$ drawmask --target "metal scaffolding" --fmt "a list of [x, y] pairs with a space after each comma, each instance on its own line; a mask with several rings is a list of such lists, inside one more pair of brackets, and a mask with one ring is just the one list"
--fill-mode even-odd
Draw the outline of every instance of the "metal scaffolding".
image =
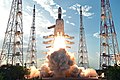
[[37, 67], [37, 57], [36, 50], [37, 52], [36, 47], [36, 37], [35, 24], [35, 6], [34, 4], [33, 14], [33, 18], [32, 25], [30, 33], [29, 42], [27, 52], [28, 54], [26, 56], [26, 66], [28, 67], [33, 66]]
[[89, 67], [88, 54], [86, 43], [85, 37], [85, 33], [83, 25], [82, 11], [82, 7], [80, 7], [80, 34], [79, 38], [80, 36], [79, 44], [78, 57], [78, 66], [81, 67], [88, 68]]
[[109, 0], [101, 0], [101, 15], [100, 30], [100, 66], [99, 64], [100, 69], [104, 69], [108, 67], [109, 66], [114, 66], [116, 63], [117, 65], [116, 54], [119, 54], [118, 42], [117, 41], [116, 33], [114, 25], [114, 20], [113, 22], [112, 14], [110, 6]]
[[22, 0], [13, 0], [12, 3], [9, 17], [7, 25], [7, 29], [6, 30], [3, 44], [2, 49], [0, 56], [0, 65], [5, 64], [19, 65], [23, 66], [23, 29], [22, 14]]

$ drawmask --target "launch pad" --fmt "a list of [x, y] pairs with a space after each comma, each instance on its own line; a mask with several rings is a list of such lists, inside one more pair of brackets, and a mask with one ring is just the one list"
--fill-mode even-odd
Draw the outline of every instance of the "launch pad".
[[97, 80], [99, 79], [93, 78], [42, 78], [39, 80]]
[[[64, 21], [61, 17], [62, 11], [60, 6], [58, 9], [58, 19], [56, 19], [56, 24], [52, 26], [48, 27], [48, 29], [54, 28], [54, 34], [52, 34], [48, 36], [43, 36], [44, 39], [49, 39], [54, 38], [51, 40], [47, 41], [43, 41], [43, 44], [48, 44], [52, 46], [48, 47], [48, 46], [45, 48], [50, 48], [48, 53], [47, 55], [47, 59], [45, 63], [41, 66], [40, 71], [40, 75], [42, 78], [42, 80], [97, 80], [98, 78], [97, 79], [97, 74], [95, 70], [91, 69], [86, 69], [89, 67], [81, 66], [83, 67], [78, 67], [75, 62], [75, 58], [73, 54], [67, 51], [68, 46], [70, 48], [71, 48], [69, 44], [74, 44], [74, 42], [68, 41], [73, 39], [75, 38], [70, 36], [66, 34], [65, 35], [64, 28]], [[81, 52], [87, 52], [87, 50], [82, 49], [82, 50], [80, 49]], [[82, 9], [81, 7], [81, 11], [82, 13]], [[80, 39], [83, 41], [86, 41], [84, 40]], [[79, 63], [83, 63], [85, 62], [81, 62]], [[85, 61], [87, 61], [86, 59]], [[83, 27], [82, 28], [83, 30]]]

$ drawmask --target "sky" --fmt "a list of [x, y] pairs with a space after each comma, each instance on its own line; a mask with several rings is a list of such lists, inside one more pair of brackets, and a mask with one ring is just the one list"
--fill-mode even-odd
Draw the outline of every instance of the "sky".
[[[30, 32], [30, 28], [32, 24], [32, 13], [33, 5], [37, 6], [36, 7], [36, 20], [35, 24], [36, 30], [36, 34], [37, 42], [36, 40], [37, 46], [37, 54], [38, 60], [45, 57], [46, 54], [42, 54], [48, 50], [44, 47], [47, 45], [42, 44], [44, 40], [43, 37], [44, 36], [48, 35], [53, 34], [53, 30], [49, 30], [46, 28], [54, 24], [55, 24], [55, 20], [57, 19], [57, 15], [58, 7], [61, 7], [62, 9], [62, 18], [64, 19], [64, 23], [65, 33], [67, 34], [75, 37], [75, 39], [73, 40], [75, 43], [70, 50], [69, 48], [68, 51], [74, 53], [77, 60], [78, 47], [79, 41], [79, 29], [80, 25], [79, 12], [79, 7], [82, 6], [83, 6], [83, 24], [85, 32], [86, 42], [87, 46], [89, 63], [91, 68], [99, 69], [99, 51], [100, 51], [99, 47], [100, 41], [99, 43], [99, 38], [100, 20], [100, 0], [23, 0], [23, 22], [24, 40], [24, 56], [26, 56], [27, 51], [27, 47], [29, 39]], [[3, 42], [4, 37], [6, 29], [10, 11], [12, 0], [0, 0], [0, 41], [0, 48], [2, 48]], [[119, 35], [120, 27], [120, 5], [119, 6], [120, 0], [110, 0], [112, 13], [113, 18], [117, 35], [118, 43], [120, 46], [120, 33]]]

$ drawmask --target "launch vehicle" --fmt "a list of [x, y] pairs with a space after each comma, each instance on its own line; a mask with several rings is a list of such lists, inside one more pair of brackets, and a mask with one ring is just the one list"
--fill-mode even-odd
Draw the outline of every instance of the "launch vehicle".
[[[54, 34], [52, 34], [48, 36], [43, 36], [44, 39], [54, 38], [58, 36], [62, 36], [67, 39], [73, 39], [75, 38], [70, 36], [66, 34], [65, 35], [64, 28], [64, 20], [61, 18], [62, 14], [62, 10], [60, 6], [58, 9], [58, 19], [56, 19], [56, 24], [49, 27], [47, 28], [50, 29], [54, 28]], [[55, 41], [51, 40], [48, 40], [50, 41], [45, 41], [42, 43], [47, 44], [51, 44]], [[66, 44], [74, 44], [74, 42], [69, 42], [71, 41], [66, 40]]]

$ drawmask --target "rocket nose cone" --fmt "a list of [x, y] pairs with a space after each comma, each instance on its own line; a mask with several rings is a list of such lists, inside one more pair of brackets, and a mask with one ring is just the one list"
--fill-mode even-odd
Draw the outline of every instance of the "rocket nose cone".
[[57, 8], [60, 9], [61, 9], [61, 7]]
[[35, 10], [35, 6], [34, 4], [34, 8]]
[[59, 7], [58, 10], [58, 12], [61, 12], [61, 7]]
[[58, 9], [58, 19], [61, 19], [61, 15], [62, 11], [60, 6]]

